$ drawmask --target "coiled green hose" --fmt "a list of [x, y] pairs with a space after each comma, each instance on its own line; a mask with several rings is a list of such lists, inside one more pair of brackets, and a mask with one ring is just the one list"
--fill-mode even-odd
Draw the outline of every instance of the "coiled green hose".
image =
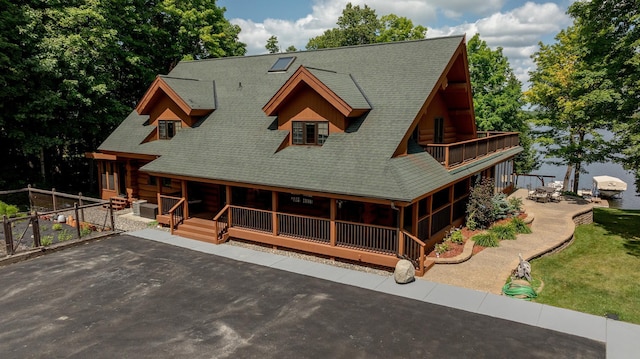
[[511, 282], [505, 284], [502, 289], [502, 293], [508, 296], [513, 297], [517, 297], [526, 300], [530, 300], [537, 297], [537, 294], [533, 288], [529, 285], [524, 285]]

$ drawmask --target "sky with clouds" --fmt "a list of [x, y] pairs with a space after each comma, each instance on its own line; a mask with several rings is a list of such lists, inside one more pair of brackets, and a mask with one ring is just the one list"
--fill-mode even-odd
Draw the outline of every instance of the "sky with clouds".
[[419, 24], [428, 28], [427, 37], [466, 34], [468, 39], [478, 32], [491, 48], [502, 47], [516, 75], [525, 85], [528, 81], [528, 72], [534, 68], [530, 57], [538, 48], [538, 42], [551, 43], [558, 32], [571, 24], [572, 20], [566, 13], [567, 7], [575, 0], [533, 1], [511, 0], [269, 0], [219, 0], [217, 4], [227, 9], [225, 17], [241, 27], [240, 40], [247, 44], [247, 55], [266, 53], [265, 43], [272, 34], [278, 37], [279, 44], [283, 50], [292, 44], [299, 50], [304, 50], [306, 44], [310, 38], [320, 35], [326, 30], [337, 26], [336, 21], [348, 2], [361, 6], [365, 4], [374, 9], [379, 17], [391, 13], [411, 19], [415, 26]]

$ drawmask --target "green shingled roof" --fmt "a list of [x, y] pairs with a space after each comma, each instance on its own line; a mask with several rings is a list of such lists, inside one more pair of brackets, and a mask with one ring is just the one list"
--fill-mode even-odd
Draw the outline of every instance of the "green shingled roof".
[[[285, 72], [269, 73], [269, 69], [281, 54], [276, 54], [181, 62], [168, 76], [172, 78], [193, 79], [210, 84], [215, 81], [216, 108], [198, 127], [182, 129], [173, 139], [140, 144], [152, 129], [146, 123], [148, 117], [133, 112], [101, 146], [99, 150], [160, 155], [157, 159], [143, 167], [142, 171], [279, 187], [402, 201], [408, 201], [466, 175], [465, 173], [516, 154], [519, 148], [486, 158], [483, 162], [450, 173], [424, 151], [397, 158], [392, 156], [429, 94], [436, 89], [438, 79], [464, 38], [459, 36], [441, 38], [320, 50], [296, 53], [295, 63]], [[300, 65], [304, 66], [353, 108], [371, 108], [369, 112], [353, 122], [345, 133], [331, 133], [323, 146], [290, 146], [277, 151], [288, 132], [272, 128], [275, 118], [266, 116], [262, 108], [290, 77]], [[196, 98], [199, 87], [180, 87], [180, 96]]]
[[215, 109], [215, 90], [214, 81], [211, 80], [207, 81], [195, 79], [178, 78], [167, 76], [160, 76], [191, 109]]

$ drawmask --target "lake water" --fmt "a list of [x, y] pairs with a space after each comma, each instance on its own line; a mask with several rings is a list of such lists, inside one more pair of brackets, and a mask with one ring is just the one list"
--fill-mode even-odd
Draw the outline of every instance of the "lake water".
[[[581, 172], [578, 189], [592, 189], [592, 176], [606, 175], [616, 177], [627, 183], [627, 189], [619, 199], [607, 199], [611, 208], [632, 209], [640, 209], [640, 196], [637, 195], [637, 189], [634, 183], [634, 178], [633, 174], [623, 169], [620, 164], [608, 162], [610, 163], [594, 163], [586, 166], [587, 174]], [[555, 176], [555, 179], [549, 178], [545, 178], [545, 185], [555, 180], [563, 181], [567, 167], [551, 165], [547, 163], [543, 163], [539, 170], [533, 171], [531, 174]], [[530, 183], [533, 188], [541, 185], [537, 178], [527, 177], [519, 177], [517, 187], [525, 187]], [[573, 184], [573, 173], [570, 179], [570, 183]]]

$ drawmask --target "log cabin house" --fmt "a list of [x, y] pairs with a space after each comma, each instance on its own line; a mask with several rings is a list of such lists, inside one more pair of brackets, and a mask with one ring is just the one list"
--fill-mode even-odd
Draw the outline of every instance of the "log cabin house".
[[454, 226], [463, 225], [470, 186], [481, 177], [496, 178], [496, 191], [511, 185], [512, 159], [521, 151], [517, 133], [478, 132], [476, 128], [464, 35], [440, 38], [300, 52], [180, 62], [167, 76], [158, 75], [136, 107], [91, 156], [98, 164], [102, 198], [142, 199], [158, 205], [157, 219], [177, 235], [220, 244], [230, 237], [332, 257], [391, 267], [402, 257], [413, 261], [420, 275], [430, 266], [424, 255]]

